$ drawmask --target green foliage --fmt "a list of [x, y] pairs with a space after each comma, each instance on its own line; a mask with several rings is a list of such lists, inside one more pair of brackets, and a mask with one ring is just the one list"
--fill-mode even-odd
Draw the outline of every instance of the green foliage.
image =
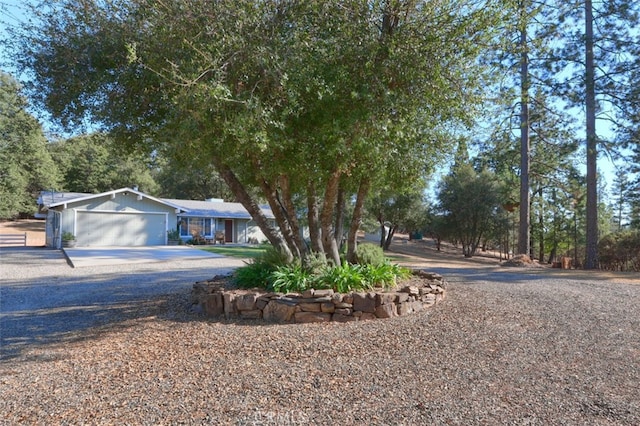
[[50, 145], [49, 150], [60, 168], [64, 178], [64, 190], [75, 192], [97, 193], [125, 187], [138, 186], [140, 190], [153, 195], [158, 192], [159, 188], [151, 174], [150, 160], [142, 154], [127, 151], [106, 134], [95, 133], [59, 141]]
[[321, 273], [325, 269], [329, 267], [330, 265], [325, 254], [321, 252], [310, 252], [304, 257], [303, 262], [304, 267], [311, 275], [317, 275]]
[[180, 234], [178, 230], [177, 229], [174, 229], [167, 231], [167, 236], [169, 240], [180, 240]]
[[285, 293], [296, 292], [302, 292], [310, 288], [320, 288], [314, 285], [316, 281], [313, 276], [304, 268], [300, 264], [296, 264], [278, 267], [275, 271], [272, 272], [270, 278], [271, 284], [271, 288], [273, 291]]
[[331, 267], [326, 269], [323, 274], [318, 277], [317, 281], [321, 286], [334, 289], [334, 291], [341, 293], [347, 293], [351, 291], [359, 291], [373, 288], [366, 279], [363, 273], [363, 266], [358, 264], [354, 265], [344, 262], [340, 265]]
[[463, 164], [455, 168], [443, 180], [438, 195], [441, 210], [448, 223], [447, 227], [455, 239], [462, 244], [463, 252], [466, 257], [470, 257], [474, 255], [484, 235], [490, 231], [501, 210], [501, 185], [495, 174], [485, 170], [479, 173], [475, 171], [471, 165]]
[[635, 230], [625, 231], [610, 234], [602, 238], [599, 242], [599, 253], [600, 269], [619, 271], [640, 271], [640, 231]]
[[234, 274], [234, 280], [239, 287], [244, 288], [250, 288], [254, 287], [263, 288], [271, 288], [273, 281], [273, 273], [281, 267], [288, 265], [286, 256], [274, 248], [270, 246], [265, 251], [255, 258], [250, 261], [246, 266], [237, 269]]
[[404, 279], [409, 277], [411, 273], [408, 269], [399, 266], [388, 262], [386, 262], [376, 265], [369, 264], [364, 266], [361, 270], [365, 280], [371, 287], [381, 287], [388, 288], [396, 285], [398, 279]]
[[21, 94], [19, 85], [12, 77], [0, 71], [0, 219], [12, 219], [22, 215], [33, 215], [36, 210], [36, 197], [40, 191], [48, 189], [58, 189], [60, 184], [60, 174], [56, 165], [47, 151], [47, 143], [41, 127], [36, 118], [27, 112], [27, 103]]
[[[295, 239], [302, 205], [317, 201], [323, 208], [321, 220], [307, 225], [328, 234], [328, 225], [337, 208], [336, 188], [344, 188], [348, 200], [364, 180], [391, 187], [423, 177], [449, 149], [447, 136], [472, 120], [484, 72], [477, 58], [481, 46], [492, 37], [493, 4], [464, 4], [454, 0], [421, 3], [344, 1], [339, 4], [318, 0], [293, 3], [268, 0], [161, 2], [154, 0], [104, 2], [63, 1], [32, 11], [34, 18], [12, 35], [12, 50], [20, 64], [33, 75], [34, 94], [55, 119], [70, 125], [88, 120], [131, 144], [145, 144], [152, 150], [185, 159], [188, 165], [203, 157], [223, 175], [235, 198], [247, 207], [257, 204], [257, 193], [283, 212], [275, 218], [283, 234], [275, 233], [255, 209], [252, 215], [272, 244], [285, 246], [291, 253], [304, 253], [301, 241]], [[323, 247], [331, 259], [339, 258], [333, 244]], [[354, 220], [351, 235], [355, 235], [360, 220]], [[315, 188], [327, 188], [323, 198]]]
[[360, 265], [375, 265], [375, 266], [383, 264], [385, 262], [385, 258], [383, 250], [380, 246], [374, 244], [368, 243], [362, 243], [357, 246], [356, 252], [357, 260]]
[[62, 241], [71, 241], [75, 240], [75, 235], [72, 233], [68, 231], [66, 231], [62, 233], [61, 237]]
[[265, 253], [259, 256], [243, 267], [237, 269], [234, 275], [236, 284], [242, 288], [251, 288], [256, 287], [284, 293], [295, 292], [302, 292], [311, 288], [319, 289], [324, 288], [330, 288], [337, 292], [345, 293], [353, 291], [363, 291], [378, 287], [393, 287], [399, 279], [407, 278], [411, 271], [385, 261], [375, 265], [371, 264], [365, 265], [357, 264], [353, 265], [345, 262], [338, 266], [334, 266], [328, 263], [323, 255], [315, 254], [307, 255], [305, 265], [299, 262], [286, 263], [286, 259], [276, 249], [270, 248]]

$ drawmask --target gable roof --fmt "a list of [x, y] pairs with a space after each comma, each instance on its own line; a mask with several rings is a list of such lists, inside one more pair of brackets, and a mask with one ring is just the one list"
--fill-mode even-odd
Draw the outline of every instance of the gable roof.
[[[38, 199], [39, 212], [71, 203], [84, 201], [107, 196], [111, 196], [120, 193], [128, 192], [168, 206], [177, 210], [184, 215], [192, 217], [205, 217], [225, 219], [253, 219], [241, 203], [229, 202], [218, 200], [205, 201], [174, 199], [164, 199], [156, 198], [134, 189], [128, 188], [122, 188], [97, 194], [65, 192], [42, 191]], [[273, 219], [275, 218], [269, 206], [259, 206], [268, 219]], [[47, 216], [40, 214], [43, 217]]]
[[[204, 201], [192, 200], [170, 199], [164, 199], [166, 201], [179, 206], [185, 210], [185, 216], [196, 217], [209, 217], [233, 219], [253, 219], [249, 213], [241, 203], [217, 201]], [[271, 219], [275, 218], [269, 206], [259, 206], [267, 218]]]
[[128, 188], [122, 188], [97, 194], [62, 192], [49, 192], [43, 191], [38, 199], [38, 203], [43, 211], [52, 208], [65, 205], [69, 203], [81, 202], [102, 197], [116, 195], [116, 194], [128, 192], [143, 198], [146, 198], [155, 202], [166, 205], [172, 208], [180, 210], [185, 210], [181, 207], [161, 199], [156, 198], [134, 189]]

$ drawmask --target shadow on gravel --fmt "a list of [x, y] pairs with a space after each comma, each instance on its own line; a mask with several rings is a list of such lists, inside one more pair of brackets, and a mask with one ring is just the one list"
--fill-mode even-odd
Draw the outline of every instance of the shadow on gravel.
[[[3, 281], [0, 291], [0, 362], [18, 358], [31, 347], [50, 344], [58, 344], [99, 335], [104, 330], [110, 330], [127, 321], [161, 315], [168, 311], [167, 304], [185, 302], [194, 282], [209, 278], [217, 272], [211, 269], [163, 270], [153, 270], [95, 275], [84, 277], [48, 276], [33, 280]], [[217, 273], [225, 273], [225, 268], [220, 268]]]

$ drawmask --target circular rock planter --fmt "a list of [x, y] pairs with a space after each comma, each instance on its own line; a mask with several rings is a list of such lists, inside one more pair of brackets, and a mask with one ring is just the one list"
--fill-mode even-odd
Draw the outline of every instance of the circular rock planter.
[[416, 269], [411, 279], [392, 290], [378, 289], [367, 292], [355, 292], [344, 294], [325, 289], [319, 290], [310, 289], [302, 293], [278, 293], [255, 289], [250, 290], [226, 289], [223, 281], [216, 277], [210, 281], [197, 282], [193, 285], [192, 302], [196, 309], [213, 318], [242, 319], [262, 319], [269, 322], [288, 323], [335, 322], [343, 322], [395, 317], [421, 311], [440, 302], [446, 295], [444, 278], [438, 274]]

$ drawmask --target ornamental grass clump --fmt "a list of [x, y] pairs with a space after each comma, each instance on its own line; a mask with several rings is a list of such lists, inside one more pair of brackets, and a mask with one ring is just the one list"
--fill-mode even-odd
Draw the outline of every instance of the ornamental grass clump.
[[[411, 273], [406, 269], [393, 264], [383, 257], [383, 261], [379, 263], [363, 264], [350, 264], [346, 261], [339, 265], [334, 265], [328, 262], [323, 254], [308, 254], [302, 262], [287, 263], [285, 258], [272, 248], [253, 260], [245, 266], [235, 271], [235, 282], [241, 288], [252, 288], [256, 287], [282, 293], [302, 292], [309, 289], [332, 289], [339, 293], [366, 291], [376, 288], [387, 288], [394, 287], [399, 279], [405, 278]], [[368, 260], [375, 260], [375, 257], [369, 257]]]

